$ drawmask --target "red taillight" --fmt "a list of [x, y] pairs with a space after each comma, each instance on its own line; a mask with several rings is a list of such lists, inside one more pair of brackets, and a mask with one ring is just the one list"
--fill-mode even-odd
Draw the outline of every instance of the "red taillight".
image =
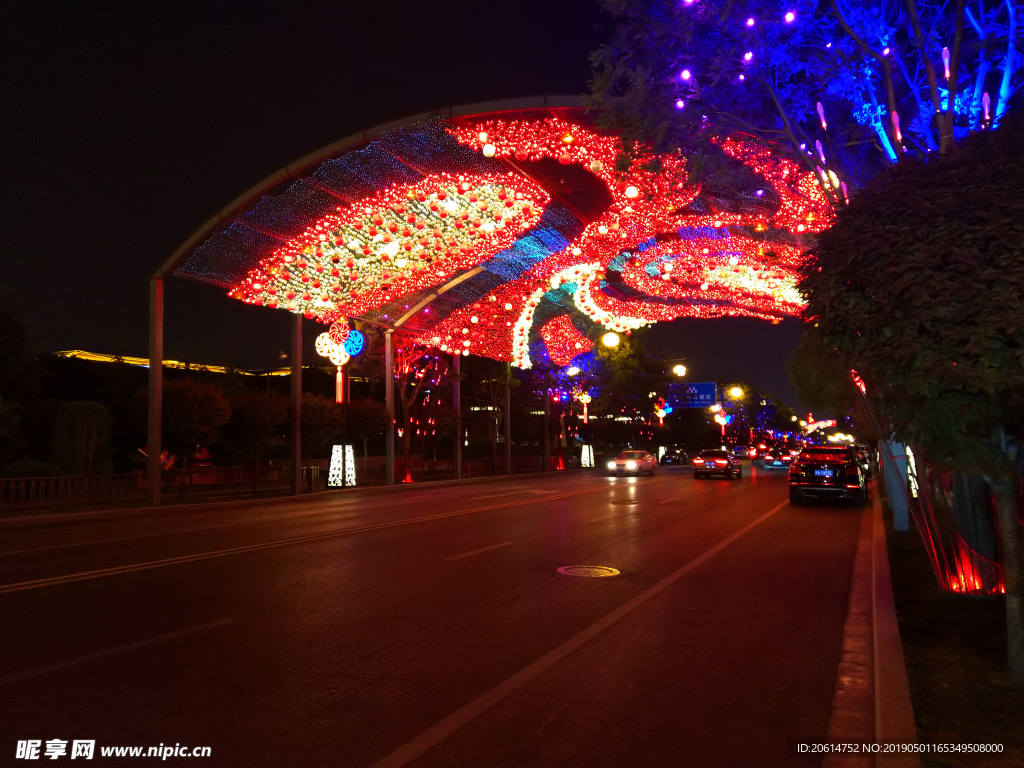
[[750, 450], [748, 455], [752, 458], [756, 456], [757, 455], [757, 451], [755, 450]]
[[694, 464], [703, 464], [704, 460], [700, 458], [696, 458], [691, 462]]
[[728, 461], [723, 459], [719, 459], [714, 462], [718, 465], [723, 465], [721, 466], [727, 465]]

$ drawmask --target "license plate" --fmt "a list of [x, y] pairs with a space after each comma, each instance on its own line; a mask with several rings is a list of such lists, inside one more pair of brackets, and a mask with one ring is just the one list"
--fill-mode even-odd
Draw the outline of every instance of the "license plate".
[[818, 469], [814, 471], [815, 476], [827, 477], [831, 477], [834, 473], [830, 470], [822, 469]]

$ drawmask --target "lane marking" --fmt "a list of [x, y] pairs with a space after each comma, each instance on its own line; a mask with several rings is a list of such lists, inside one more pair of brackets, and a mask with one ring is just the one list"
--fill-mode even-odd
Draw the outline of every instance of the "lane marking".
[[542, 494], [548, 492], [543, 490], [533, 489], [524, 489], [522, 490], [512, 491], [496, 494], [491, 494], [473, 497], [469, 500], [479, 500], [502, 497], [515, 494], [530, 493], [538, 493]]
[[503, 547], [513, 544], [515, 542], [509, 541], [485, 547], [471, 551], [445, 558], [443, 559], [446, 561], [453, 561]]
[[[554, 495], [539, 499], [529, 499], [448, 512], [431, 515], [340, 530], [202, 553], [64, 575], [0, 585], [0, 594], [15, 592], [145, 570], [245, 553], [322, 540], [342, 537], [360, 533], [402, 526], [505, 508], [535, 504], [576, 496], [609, 491], [609, 486]], [[646, 481], [644, 485], [671, 481], [672, 477]]]
[[487, 710], [514, 692], [655, 596], [789, 504], [787, 499], [755, 520], [724, 539], [618, 608], [577, 634], [489, 691], [470, 702], [375, 763], [371, 768], [401, 768], [417, 758]]
[[0, 677], [0, 685], [2, 685], [88, 662], [120, 653], [141, 648], [158, 643], [206, 630], [233, 623], [235, 619], [224, 619], [203, 624], [105, 650], [92, 653], [53, 664]]
[[681, 496], [672, 496], [657, 503], [662, 504], [666, 504], [673, 501], [677, 500], [681, 498]]
[[[346, 508], [356, 506], [359, 513], [399, 506], [406, 506], [408, 501], [414, 501], [438, 495], [441, 490], [418, 494], [411, 497], [370, 506], [359, 505], [359, 499], [346, 499], [330, 500], [331, 508], [314, 511], [303, 514], [276, 515], [264, 518], [199, 527], [97, 540], [94, 540], [18, 550], [0, 551], [0, 557], [77, 547], [120, 542], [139, 539], [178, 535], [250, 525], [266, 524], [334, 515], [349, 515], [353, 511]], [[542, 495], [550, 492], [539, 488], [470, 498], [469, 501], [482, 499], [504, 497], [513, 493], [525, 492], [538, 495]], [[294, 504], [297, 511], [315, 508], [322, 500]], [[214, 510], [209, 514], [222, 514], [230, 510]], [[196, 514], [207, 514], [205, 511]]]
[[590, 522], [597, 522], [609, 518], [619, 516], [630, 516], [636, 514], [636, 512], [630, 511], [623, 513], [615, 512], [596, 518], [591, 519]]

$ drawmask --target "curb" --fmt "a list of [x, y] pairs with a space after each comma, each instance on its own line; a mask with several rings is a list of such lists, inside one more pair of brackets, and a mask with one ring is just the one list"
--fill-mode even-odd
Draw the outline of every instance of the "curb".
[[[834, 743], [917, 743], [916, 727], [896, 613], [887, 552], [885, 530], [881, 503], [876, 488], [871, 506], [863, 510], [854, 566], [827, 740]], [[847, 756], [829, 755], [822, 761], [823, 768], [921, 768], [918, 755], [861, 754]]]

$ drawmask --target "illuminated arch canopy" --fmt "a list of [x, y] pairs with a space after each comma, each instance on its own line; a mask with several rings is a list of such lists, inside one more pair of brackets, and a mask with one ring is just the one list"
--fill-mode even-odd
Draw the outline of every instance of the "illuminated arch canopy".
[[693, 172], [695, 158], [678, 153], [652, 157], [623, 171], [616, 169], [621, 139], [600, 133], [573, 97], [546, 97], [424, 115], [340, 142], [279, 172], [221, 212], [176, 252], [162, 272], [223, 286], [230, 296], [251, 304], [297, 312], [326, 324], [348, 316], [408, 332], [420, 343], [449, 352], [480, 355], [527, 367], [538, 361], [563, 363], [606, 330], [626, 332], [657, 321], [685, 317], [747, 316], [771, 320], [800, 313], [803, 304], [796, 288], [797, 268], [814, 235], [832, 224], [833, 212], [814, 175], [747, 136], [716, 137], [709, 145], [726, 171], [709, 179]]

